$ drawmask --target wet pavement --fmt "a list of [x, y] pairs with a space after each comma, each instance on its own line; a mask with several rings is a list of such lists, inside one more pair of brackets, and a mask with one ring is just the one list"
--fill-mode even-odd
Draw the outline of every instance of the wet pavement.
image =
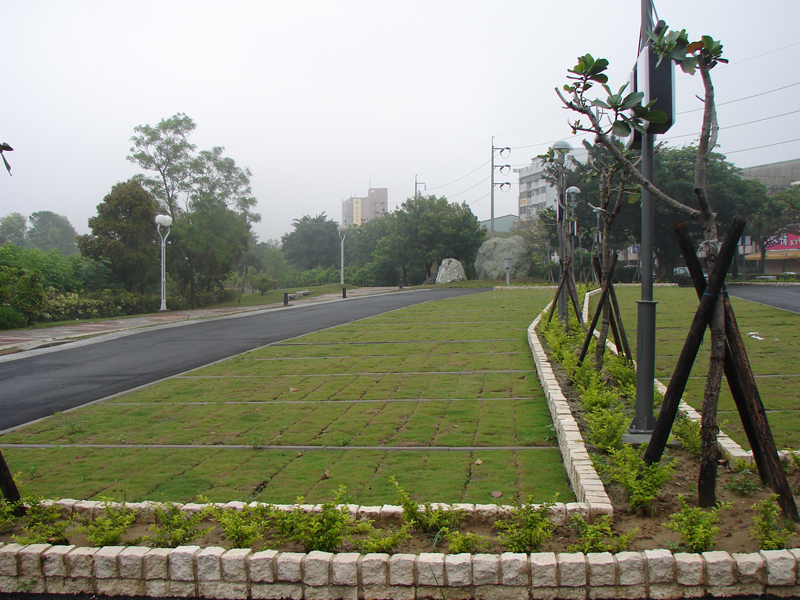
[[[73, 341], [101, 334], [186, 321], [213, 318], [248, 312], [254, 312], [283, 307], [283, 302], [254, 306], [232, 307], [179, 311], [141, 315], [123, 318], [94, 321], [36, 329], [0, 331], [0, 355], [36, 349]], [[348, 298], [398, 291], [396, 287], [372, 287], [347, 290]], [[317, 296], [290, 300], [290, 305], [298, 305], [318, 303], [342, 298], [341, 293], [334, 293]]]

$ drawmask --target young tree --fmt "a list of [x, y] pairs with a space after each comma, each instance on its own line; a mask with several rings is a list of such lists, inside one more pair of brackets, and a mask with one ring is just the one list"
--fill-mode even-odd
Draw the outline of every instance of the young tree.
[[[663, 58], [676, 61], [686, 73], [700, 72], [704, 89], [702, 126], [694, 166], [693, 205], [683, 203], [667, 194], [644, 177], [613, 141], [613, 136], [627, 136], [633, 128], [645, 134], [646, 122], [665, 122], [666, 115], [652, 109], [652, 103], [642, 106], [643, 92], [625, 93], [625, 85], [616, 94], [606, 85], [608, 78], [605, 72], [609, 63], [604, 59], [596, 60], [589, 54], [579, 57], [577, 65], [569, 71], [570, 83], [557, 93], [567, 108], [588, 119], [586, 126], [579, 119], [572, 123], [573, 130], [594, 133], [596, 142], [607, 148], [631, 179], [659, 200], [680, 214], [699, 223], [703, 236], [703, 246], [710, 271], [715, 265], [719, 247], [716, 219], [708, 194], [707, 173], [710, 154], [716, 144], [717, 126], [713, 86], [710, 73], [717, 64], [728, 61], [722, 58], [722, 44], [705, 35], [698, 41], [690, 42], [685, 30], [678, 32], [668, 30], [664, 25], [657, 34], [648, 31], [652, 49]], [[718, 301], [711, 325], [712, 336], [709, 369], [703, 404], [701, 433], [703, 453], [698, 488], [700, 506], [713, 506], [716, 502], [716, 470], [717, 466], [716, 421], [717, 403], [721, 381], [725, 344], [724, 316], [723, 303]], [[588, 92], [599, 83], [607, 93], [604, 99], [589, 99]]]
[[154, 221], [158, 208], [155, 198], [143, 188], [138, 181], [130, 180], [116, 185], [97, 207], [97, 216], [91, 217], [88, 222], [92, 233], [78, 237], [78, 245], [83, 256], [98, 260], [107, 260], [114, 279], [130, 291], [135, 288], [142, 292], [146, 286], [157, 282], [159, 274], [159, 253], [158, 238]]
[[66, 256], [77, 253], [77, 233], [66, 217], [49, 211], [39, 211], [31, 214], [29, 218], [30, 226], [26, 233], [27, 243], [31, 246], [46, 251], [55, 250]]

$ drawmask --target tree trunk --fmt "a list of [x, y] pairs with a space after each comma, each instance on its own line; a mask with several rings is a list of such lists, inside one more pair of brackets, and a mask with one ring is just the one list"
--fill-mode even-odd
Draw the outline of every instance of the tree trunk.
[[717, 445], [717, 435], [718, 431], [716, 418], [719, 394], [724, 365], [725, 347], [725, 340], [724, 310], [722, 302], [719, 298], [715, 306], [711, 324], [711, 352], [702, 408], [701, 435], [701, 447], [700, 468], [697, 487], [699, 507], [708, 508], [716, 506], [716, 482], [719, 453]]

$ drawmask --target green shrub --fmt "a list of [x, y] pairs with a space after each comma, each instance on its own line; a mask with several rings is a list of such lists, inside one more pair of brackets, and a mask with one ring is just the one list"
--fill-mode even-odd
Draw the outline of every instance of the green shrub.
[[27, 271], [13, 267], [4, 266], [0, 265], [0, 306], [8, 306], [22, 314], [28, 324], [33, 323], [40, 314], [44, 302], [45, 290], [41, 275], [36, 271]]
[[627, 430], [630, 419], [626, 413], [618, 409], [608, 408], [598, 408], [584, 415], [589, 431], [589, 441], [599, 449], [605, 451], [609, 451], [620, 448], [622, 444], [622, 438]]
[[123, 504], [115, 506], [111, 501], [105, 500], [103, 507], [103, 516], [88, 521], [79, 527], [78, 531], [85, 534], [88, 542], [94, 547], [113, 546], [119, 545], [122, 537], [136, 520], [135, 511]]
[[60, 507], [53, 505], [47, 505], [39, 498], [28, 497], [23, 494], [23, 501], [27, 508], [26, 514], [21, 519], [23, 526], [23, 534], [11, 536], [15, 542], [24, 545], [46, 543], [57, 545], [68, 545], [67, 531], [72, 524], [72, 518], [62, 518]]
[[0, 330], [19, 329], [27, 326], [28, 322], [24, 314], [17, 309], [11, 306], [0, 306]]
[[274, 526], [280, 537], [284, 540], [298, 543], [302, 545], [306, 552], [315, 551], [332, 551], [340, 546], [347, 535], [354, 533], [357, 529], [352, 517], [346, 507], [339, 504], [339, 500], [346, 492], [344, 487], [340, 487], [336, 494], [334, 499], [322, 504], [319, 512], [307, 512], [299, 506], [303, 501], [302, 497], [297, 499], [297, 506], [291, 511], [287, 512], [277, 511], [273, 513]]
[[752, 506], [757, 512], [753, 518], [753, 528], [750, 535], [758, 543], [761, 550], [776, 550], [785, 548], [788, 541], [795, 534], [793, 524], [784, 521], [781, 510], [777, 502], [778, 494], [771, 494], [770, 496]]
[[263, 536], [264, 532], [269, 526], [273, 513], [272, 506], [259, 506], [255, 508], [247, 506], [241, 510], [227, 509], [216, 507], [211, 510], [212, 515], [219, 525], [225, 537], [231, 544], [232, 548], [249, 548], [255, 545]]
[[448, 509], [440, 507], [433, 508], [430, 502], [419, 506], [397, 482], [394, 477], [389, 478], [396, 489], [399, 503], [403, 509], [403, 516], [404, 522], [410, 524], [414, 529], [424, 533], [433, 532], [439, 532], [444, 529], [452, 530], [456, 529], [465, 516], [465, 511]]
[[618, 483], [628, 494], [628, 501], [630, 510], [634, 511], [640, 508], [649, 509], [672, 477], [677, 463], [677, 460], [646, 465], [642, 457], [646, 448], [644, 445], [637, 449], [625, 443], [621, 448], [609, 451], [608, 462], [597, 461], [598, 470], [609, 480]]
[[490, 548], [491, 544], [487, 537], [470, 532], [463, 533], [457, 530], [451, 531], [446, 528], [442, 530], [444, 537], [448, 543], [448, 549], [451, 554], [467, 553], [474, 554]]
[[623, 355], [615, 355], [608, 352], [604, 362], [604, 366], [609, 376], [615, 383], [619, 387], [630, 385], [636, 386], [637, 374], [634, 365]]
[[616, 535], [612, 529], [612, 518], [608, 515], [601, 516], [594, 524], [587, 523], [580, 515], [573, 515], [572, 520], [575, 527], [579, 530], [581, 538], [578, 542], [569, 546], [567, 551], [587, 553], [594, 552], [606, 552], [617, 553], [627, 550], [639, 529], [637, 528], [622, 535]]
[[205, 510], [192, 513], [182, 511], [180, 506], [173, 503], [167, 503], [155, 509], [157, 523], [149, 527], [154, 534], [144, 539], [151, 547], [172, 548], [190, 543], [201, 535], [200, 525], [207, 514]]
[[672, 429], [672, 433], [682, 444], [684, 449], [691, 454], [698, 457], [701, 455], [700, 423], [688, 418], [685, 414], [679, 413], [679, 417], [674, 424]]
[[365, 523], [360, 523], [357, 533], [367, 533], [366, 539], [352, 539], [351, 541], [355, 549], [362, 553], [394, 553], [403, 541], [410, 538], [411, 524], [407, 523], [403, 524], [399, 530], [395, 531], [391, 529], [385, 530], [376, 529], [370, 525]]
[[698, 553], [710, 550], [714, 542], [714, 538], [719, 531], [717, 524], [721, 510], [730, 508], [730, 504], [719, 504], [715, 507], [707, 511], [696, 507], [689, 507], [684, 496], [680, 494], [678, 498], [682, 508], [679, 512], [672, 515], [668, 523], [664, 526], [680, 534], [679, 548], [689, 552]]
[[610, 389], [604, 384], [599, 384], [591, 386], [581, 393], [580, 398], [582, 406], [586, 412], [591, 412], [597, 409], [610, 409], [620, 403], [619, 394], [614, 390]]
[[542, 544], [551, 538], [554, 528], [549, 516], [549, 510], [553, 504], [548, 502], [537, 506], [531, 502], [533, 498], [529, 497], [527, 503], [517, 501], [508, 518], [502, 519], [495, 522], [495, 528], [499, 531], [498, 540], [507, 551], [529, 553], [538, 551]]

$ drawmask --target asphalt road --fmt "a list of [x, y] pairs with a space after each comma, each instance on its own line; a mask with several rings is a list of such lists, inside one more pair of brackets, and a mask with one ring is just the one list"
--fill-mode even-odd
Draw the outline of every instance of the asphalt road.
[[420, 303], [484, 291], [484, 289], [444, 289], [399, 292], [317, 304], [275, 309], [261, 312], [134, 330], [101, 336], [89, 342], [79, 342], [0, 359], [0, 431], [147, 384], [259, 347], [319, 330]]
[[737, 285], [728, 283], [726, 285], [729, 296], [743, 299], [773, 307], [797, 313], [800, 313], [800, 286], [780, 286], [758, 285]]

